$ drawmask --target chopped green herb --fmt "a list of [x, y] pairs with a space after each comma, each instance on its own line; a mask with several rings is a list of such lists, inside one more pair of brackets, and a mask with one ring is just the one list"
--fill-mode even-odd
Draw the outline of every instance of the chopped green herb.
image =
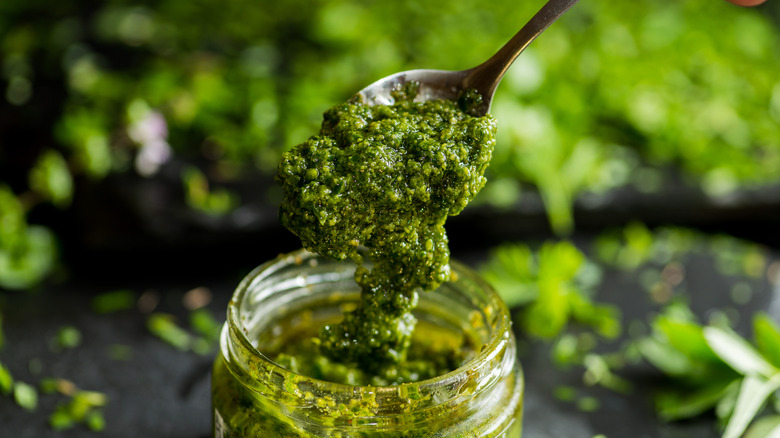
[[90, 430], [97, 432], [101, 431], [105, 429], [105, 419], [101, 411], [96, 410], [92, 410], [86, 414], [85, 419], [85, 423]]
[[36, 388], [24, 382], [16, 381], [14, 384], [14, 400], [19, 406], [28, 411], [34, 411], [38, 404], [38, 394]]
[[672, 421], [692, 418], [711, 410], [718, 405], [738, 388], [739, 380], [716, 381], [705, 385], [700, 388], [659, 391], [655, 396], [655, 406], [657, 414], [662, 421]]
[[52, 429], [56, 431], [65, 430], [73, 427], [76, 423], [66, 408], [65, 409], [62, 405], [57, 407], [53, 413], [49, 417], [49, 424]]
[[55, 394], [58, 390], [58, 379], [52, 378], [45, 378], [40, 381], [38, 387], [39, 391], [45, 394]]
[[74, 383], [68, 380], [59, 378], [44, 378], [39, 383], [39, 390], [46, 394], [52, 394], [57, 392], [70, 397], [78, 391], [78, 389]]
[[207, 355], [211, 354], [214, 350], [216, 344], [212, 341], [208, 339], [200, 337], [192, 339], [191, 350], [197, 354], [202, 355]]
[[100, 409], [107, 404], [108, 400], [107, 396], [101, 392], [80, 390], [69, 382], [60, 379], [52, 380], [51, 378], [47, 384], [48, 389], [57, 388], [58, 391], [69, 396], [71, 398], [66, 402], [59, 404], [49, 418], [49, 424], [52, 429], [57, 430], [62, 430], [71, 428], [80, 423], [84, 423], [89, 428], [94, 431], [104, 430], [105, 422]]
[[535, 254], [526, 244], [506, 244], [498, 247], [492, 251], [488, 260], [480, 269], [481, 273], [510, 305], [523, 305], [519, 313], [518, 322], [524, 331], [532, 336], [550, 340], [562, 332], [571, 320], [593, 327], [601, 335], [610, 338], [616, 337], [622, 330], [619, 312], [614, 306], [593, 303], [590, 298], [600, 275], [596, 266], [587, 262], [585, 255], [570, 242], [562, 241], [557, 243], [547, 242]]
[[580, 351], [578, 338], [572, 334], [564, 334], [557, 339], [553, 344], [552, 353], [553, 360], [560, 365], [568, 365], [578, 363], [581, 358], [581, 351]]
[[13, 382], [14, 384], [13, 378], [9, 370], [5, 366], [1, 361], [0, 364], [0, 393], [6, 395], [10, 394], [13, 389]]
[[200, 308], [190, 312], [190, 324], [193, 329], [207, 340], [212, 342], [218, 340], [220, 335], [222, 325], [216, 320], [208, 309], [204, 308]]
[[753, 327], [755, 342], [760, 353], [775, 367], [780, 368], [780, 329], [774, 321], [765, 313], [758, 313], [753, 320]]
[[154, 313], [149, 316], [147, 320], [147, 327], [149, 331], [160, 339], [179, 350], [184, 351], [189, 349], [192, 343], [192, 336], [186, 331], [177, 325], [173, 316], [168, 314], [158, 313]]
[[599, 385], [624, 394], [630, 392], [632, 388], [632, 384], [628, 381], [614, 374], [604, 357], [594, 354], [589, 354], [584, 357], [583, 363], [586, 369], [583, 379], [586, 384], [591, 385]]
[[81, 344], [82, 338], [81, 332], [76, 328], [72, 326], [64, 326], [59, 329], [53, 341], [54, 348], [58, 350], [63, 349], [75, 348]]

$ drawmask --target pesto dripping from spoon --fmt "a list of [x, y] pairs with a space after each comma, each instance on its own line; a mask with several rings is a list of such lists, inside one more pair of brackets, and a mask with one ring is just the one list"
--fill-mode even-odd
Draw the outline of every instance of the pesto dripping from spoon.
[[438, 100], [457, 100], [465, 90], [475, 89], [481, 97], [481, 101], [475, 103], [471, 110], [473, 116], [484, 116], [489, 112], [494, 93], [504, 74], [517, 57], [531, 42], [579, 0], [549, 0], [518, 33], [513, 36], [499, 51], [486, 61], [471, 69], [456, 71], [425, 69], [408, 70], [385, 77], [364, 88], [355, 95], [355, 99], [367, 105], [393, 105], [396, 93], [410, 84], [417, 86], [415, 101]]

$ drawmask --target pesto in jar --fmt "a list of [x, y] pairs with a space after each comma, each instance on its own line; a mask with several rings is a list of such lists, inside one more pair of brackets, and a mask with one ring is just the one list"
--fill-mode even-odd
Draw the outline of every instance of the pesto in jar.
[[[389, 106], [369, 106], [352, 102], [338, 105], [326, 111], [320, 133], [284, 154], [278, 169], [278, 180], [285, 191], [280, 210], [280, 221], [298, 236], [306, 249], [337, 260], [352, 258], [359, 266], [355, 273], [355, 280], [361, 288], [361, 301], [355, 309], [345, 313], [342, 322], [325, 325], [310, 345], [331, 364], [339, 363], [376, 377], [406, 361], [416, 320], [410, 311], [416, 307], [418, 291], [433, 290], [450, 277], [448, 241], [444, 226], [447, 216], [458, 214], [485, 184], [484, 172], [490, 160], [495, 142], [495, 122], [491, 115], [476, 117], [468, 114], [466, 105], [473, 105], [479, 95], [472, 89], [457, 102], [440, 100], [416, 102], [407, 94]], [[364, 246], [373, 264], [366, 268], [358, 250]], [[388, 382], [393, 384], [402, 383], [402, 379]], [[429, 372], [436, 367], [432, 359]]]

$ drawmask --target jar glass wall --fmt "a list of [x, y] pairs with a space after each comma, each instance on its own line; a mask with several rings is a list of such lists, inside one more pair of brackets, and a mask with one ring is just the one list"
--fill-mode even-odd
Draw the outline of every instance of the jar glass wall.
[[305, 251], [298, 251], [262, 265], [249, 274], [239, 285], [228, 307], [228, 317], [221, 335], [221, 353], [215, 361], [212, 378], [214, 437], [412, 437], [416, 436], [467, 437], [520, 437], [523, 385], [508, 309], [492, 288], [470, 269], [456, 262], [452, 263], [453, 280], [445, 283], [435, 291], [421, 293], [415, 315], [420, 322], [417, 330], [444, 331], [467, 337], [476, 348], [473, 357], [457, 369], [432, 379], [392, 386], [353, 386], [319, 380], [294, 373], [273, 362], [265, 353], [278, 349], [280, 343], [292, 342], [288, 334], [331, 321], [359, 300], [360, 291], [353, 279], [355, 265], [348, 262], [334, 262]]

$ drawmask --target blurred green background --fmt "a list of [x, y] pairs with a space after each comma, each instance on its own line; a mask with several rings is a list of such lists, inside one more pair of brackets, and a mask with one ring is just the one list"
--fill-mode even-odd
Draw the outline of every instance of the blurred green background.
[[[133, 184], [159, 180], [176, 187], [175, 193], [196, 216], [216, 221], [237, 216], [247, 204], [276, 208], [279, 194], [271, 180], [281, 153], [317, 131], [324, 111], [380, 77], [409, 68], [467, 69], [483, 61], [507, 41], [541, 5], [542, 1], [402, 0], [158, 1], [4, 0], [0, 6], [0, 288], [26, 289], [43, 281], [62, 260], [58, 244], [71, 225], [88, 215], [101, 216], [99, 202], [68, 217], [70, 210], [111, 177]], [[750, 10], [716, 0], [636, 1], [584, 0], [544, 34], [515, 63], [499, 87], [492, 111], [499, 123], [499, 137], [487, 185], [476, 204], [499, 211], [511, 210], [525, 199], [541, 199], [553, 233], [566, 236], [576, 229], [572, 207], [578, 200], [623, 189], [636, 196], [686, 190], [719, 204], [748, 191], [776, 188], [780, 175], [780, 42], [777, 1]], [[233, 189], [243, 181], [255, 188], [247, 193]]]
[[[738, 436], [757, 414], [749, 438], [766, 436], [767, 427], [780, 431], [780, 1], [742, 9], [723, 0], [583, 0], [520, 55], [497, 90], [492, 112], [498, 120], [498, 140], [487, 183], [473, 205], [447, 223], [454, 256], [477, 268], [512, 309], [522, 360], [529, 377], [525, 431], [529, 436], [559, 436], [544, 428], [586, 417], [594, 433], [629, 436], [642, 429], [682, 437]], [[222, 313], [234, 283], [231, 274], [298, 247], [301, 243], [278, 223], [279, 188], [273, 183], [281, 153], [318, 131], [323, 111], [385, 75], [416, 68], [462, 70], [484, 62], [542, 6], [544, 0], [0, 0], [0, 289], [33, 292], [0, 294], [0, 308], [6, 311], [8, 368], [0, 363], [0, 394], [9, 394], [12, 373], [23, 395], [44, 366], [121, 400], [163, 400], [160, 418], [180, 418], [178, 428], [206, 432], [206, 397], [183, 416], [176, 409], [191, 409], [169, 391], [199, 359], [178, 355], [150, 371], [148, 357], [158, 357], [143, 328], [182, 351], [203, 330], [193, 323], [190, 336], [169, 314], [150, 314], [143, 297], [163, 298], [162, 311], [188, 312], [171, 303], [177, 290], [202, 277], [218, 276], [213, 310]], [[124, 342], [125, 357], [134, 349], [138, 362], [126, 362], [128, 386], [107, 381], [82, 363], [84, 356], [108, 371], [119, 365], [89, 342], [109, 333], [104, 342]], [[163, 431], [157, 419], [124, 415], [132, 403], [112, 401], [107, 407], [107, 431], [123, 430], [128, 421], [138, 430]], [[69, 360], [38, 341], [65, 328], [84, 331], [87, 346]], [[8, 408], [3, 422], [25, 429], [65, 427], [50, 418], [54, 400], [43, 397], [38, 424]], [[105, 287], [118, 308], [139, 307], [109, 320], [89, 313], [90, 292]], [[659, 423], [706, 414], [703, 422]], [[206, 332], [214, 334], [221, 318], [210, 320]], [[198, 354], [213, 354], [214, 338]]]

